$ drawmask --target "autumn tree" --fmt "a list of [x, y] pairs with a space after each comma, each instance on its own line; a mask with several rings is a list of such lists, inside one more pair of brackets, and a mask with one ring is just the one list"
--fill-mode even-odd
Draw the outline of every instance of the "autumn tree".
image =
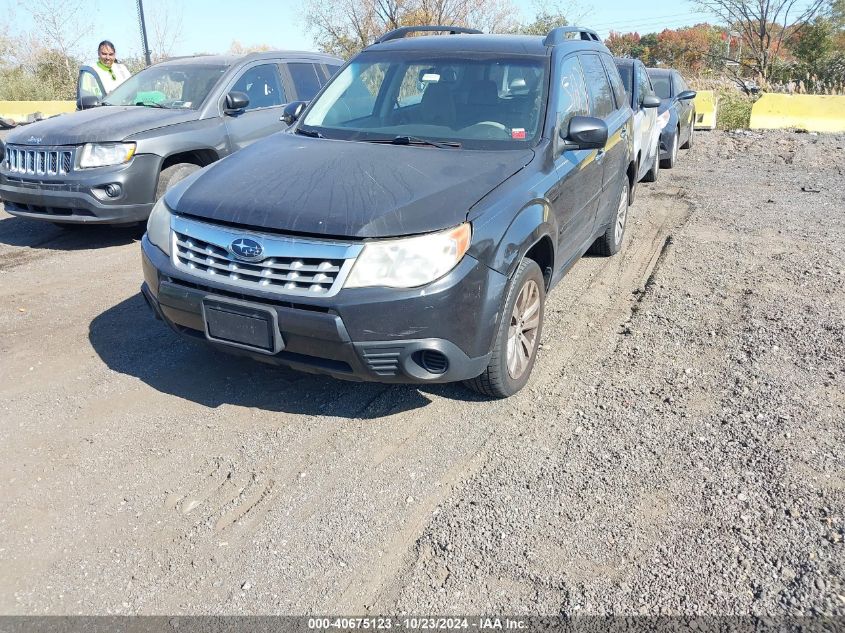
[[604, 43], [613, 55], [620, 57], [630, 57], [639, 59], [642, 51], [640, 45], [640, 36], [637, 32], [622, 33], [611, 31]]
[[696, 4], [715, 15], [732, 30], [739, 32], [743, 45], [744, 59], [732, 59], [740, 68], [750, 71], [766, 83], [771, 79], [785, 51], [785, 41], [789, 35], [797, 33], [809, 24], [825, 7], [830, 0], [695, 0]]
[[472, 27], [491, 32], [512, 30], [516, 24], [513, 18], [516, 12], [509, 0], [308, 0], [304, 6], [304, 19], [316, 44], [322, 51], [346, 58], [350, 57], [373, 42], [387, 31], [403, 26], [431, 24]]

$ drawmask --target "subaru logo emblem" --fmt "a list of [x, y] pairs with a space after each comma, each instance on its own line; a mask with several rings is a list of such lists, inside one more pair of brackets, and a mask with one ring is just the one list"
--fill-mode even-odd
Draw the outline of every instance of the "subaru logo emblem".
[[41, 144], [43, 139], [43, 137], [30, 136], [28, 140], [27, 138], [27, 143], [34, 144]]
[[256, 261], [262, 259], [264, 250], [261, 244], [256, 240], [249, 238], [239, 238], [230, 244], [229, 251], [239, 259], [250, 261]]

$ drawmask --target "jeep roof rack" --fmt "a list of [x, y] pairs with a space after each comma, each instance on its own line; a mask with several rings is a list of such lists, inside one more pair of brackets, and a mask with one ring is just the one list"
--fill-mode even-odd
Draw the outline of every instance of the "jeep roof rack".
[[480, 30], [463, 27], [453, 26], [430, 25], [424, 26], [411, 26], [401, 27], [388, 32], [376, 40], [373, 44], [378, 44], [392, 40], [405, 38], [409, 34], [415, 32], [447, 32], [452, 35], [457, 34], [483, 34]]
[[601, 40], [596, 32], [593, 30], [575, 26], [563, 26], [552, 29], [548, 34], [543, 42], [545, 46], [554, 46], [570, 40], [577, 39], [589, 41], [601, 42]]

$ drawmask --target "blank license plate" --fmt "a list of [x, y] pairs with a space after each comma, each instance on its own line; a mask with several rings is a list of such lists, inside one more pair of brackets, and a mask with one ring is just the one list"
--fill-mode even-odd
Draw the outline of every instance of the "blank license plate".
[[265, 308], [242, 303], [205, 299], [202, 304], [207, 338], [212, 341], [271, 354], [281, 351], [281, 343], [275, 311]]

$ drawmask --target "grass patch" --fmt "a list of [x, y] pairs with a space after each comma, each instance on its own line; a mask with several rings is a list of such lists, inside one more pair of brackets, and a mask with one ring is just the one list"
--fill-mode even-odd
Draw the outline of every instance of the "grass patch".
[[717, 115], [717, 127], [720, 129], [730, 130], [739, 129], [748, 129], [750, 125], [751, 110], [756, 98], [752, 97], [733, 91], [729, 92], [725, 91], [718, 91], [719, 101]]

